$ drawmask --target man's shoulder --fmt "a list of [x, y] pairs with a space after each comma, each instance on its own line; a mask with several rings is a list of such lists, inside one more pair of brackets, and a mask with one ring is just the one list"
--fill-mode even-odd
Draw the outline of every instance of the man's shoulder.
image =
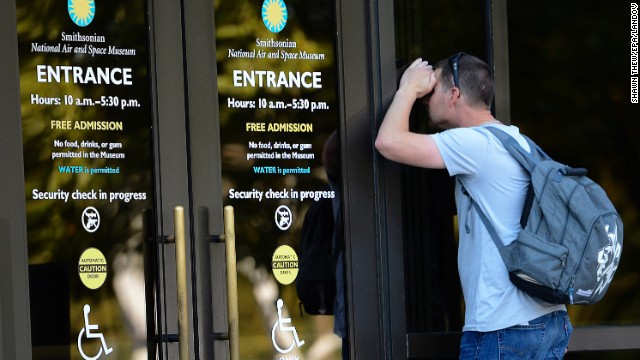
[[444, 163], [450, 175], [471, 174], [477, 173], [487, 159], [491, 142], [487, 135], [474, 130], [473, 128], [456, 128], [444, 131], [433, 136], [436, 145], [442, 157]]
[[439, 147], [453, 147], [458, 149], [463, 148], [472, 148], [477, 150], [480, 147], [485, 146], [489, 141], [490, 132], [484, 131], [479, 131], [477, 127], [461, 127], [457, 128], [448, 129], [439, 133], [433, 134], [434, 139]]
[[483, 126], [475, 127], [476, 131], [481, 132], [487, 135], [493, 141], [500, 143], [500, 140], [490, 132], [487, 128], [491, 127], [496, 128], [506, 133], [512, 137], [517, 141], [519, 145], [527, 151], [530, 151], [530, 146], [525, 136], [521, 133], [519, 128], [514, 125], [508, 125], [500, 123], [490, 124]]

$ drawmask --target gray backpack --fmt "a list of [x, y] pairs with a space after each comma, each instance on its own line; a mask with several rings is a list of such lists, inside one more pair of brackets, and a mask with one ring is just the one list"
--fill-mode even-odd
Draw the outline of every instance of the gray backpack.
[[586, 176], [586, 169], [572, 168], [554, 161], [531, 140], [525, 136], [531, 148], [531, 154], [523, 149], [513, 137], [498, 128], [486, 127], [504, 146], [531, 176], [531, 184], [525, 203], [521, 220], [522, 230], [515, 241], [505, 247], [493, 226], [475, 201], [471, 201], [499, 250], [509, 272], [511, 280], [517, 287], [530, 295], [555, 304], [592, 304], [601, 300], [608, 288], [619, 265], [623, 243], [623, 225], [619, 215], [601, 187]]

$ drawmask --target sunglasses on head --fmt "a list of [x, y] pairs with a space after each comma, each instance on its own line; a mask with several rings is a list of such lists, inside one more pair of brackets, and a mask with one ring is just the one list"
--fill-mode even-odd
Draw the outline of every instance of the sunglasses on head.
[[459, 61], [462, 55], [467, 55], [463, 52], [460, 52], [456, 54], [449, 57], [448, 61], [450, 66], [452, 70], [453, 78], [454, 85], [459, 88], [460, 87], [459, 78]]

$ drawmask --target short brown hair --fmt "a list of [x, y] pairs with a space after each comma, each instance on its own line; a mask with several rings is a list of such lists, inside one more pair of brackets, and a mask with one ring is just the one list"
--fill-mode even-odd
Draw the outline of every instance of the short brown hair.
[[[458, 61], [459, 85], [460, 91], [470, 105], [477, 106], [484, 106], [490, 108], [494, 95], [494, 80], [493, 75], [488, 65], [480, 59], [471, 55], [465, 54], [460, 56]], [[436, 63], [435, 69], [440, 69], [440, 80], [446, 91], [454, 86], [452, 69], [447, 58]]]

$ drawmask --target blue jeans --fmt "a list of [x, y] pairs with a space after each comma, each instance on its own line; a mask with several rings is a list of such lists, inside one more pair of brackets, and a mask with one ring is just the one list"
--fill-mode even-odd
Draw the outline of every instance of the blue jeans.
[[572, 331], [572, 327], [566, 311], [556, 311], [530, 321], [528, 325], [519, 325], [504, 329], [488, 332], [481, 332], [467, 331], [463, 333], [460, 349], [460, 359], [506, 360], [549, 359], [563, 359]]

